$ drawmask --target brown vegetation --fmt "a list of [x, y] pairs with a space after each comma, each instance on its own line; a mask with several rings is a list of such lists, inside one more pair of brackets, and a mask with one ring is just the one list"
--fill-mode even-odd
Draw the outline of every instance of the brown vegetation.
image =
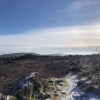
[[[82, 77], [87, 77], [92, 80], [92, 85], [98, 85], [100, 88], [100, 55], [81, 56], [75, 55], [77, 56], [70, 56], [72, 55], [66, 56], [52, 56], [32, 55], [26, 55], [18, 57], [4, 58], [0, 58], [0, 92], [1, 92], [8, 95], [10, 94], [11, 95], [15, 92], [16, 92], [16, 89], [14, 89], [17, 84], [19, 84], [19, 81], [25, 79], [25, 77], [29, 75], [30, 73], [35, 72], [39, 72], [42, 78], [43, 76], [44, 80], [42, 80], [42, 84], [44, 85], [44, 90], [42, 91], [46, 91], [47, 87], [47, 83], [46, 85], [45, 80], [46, 79], [50, 77], [60, 77], [61, 75], [65, 75], [69, 73], [70, 72], [75, 73], [79, 73], [79, 76]], [[11, 90], [15, 90], [15, 91], [12, 92]]]

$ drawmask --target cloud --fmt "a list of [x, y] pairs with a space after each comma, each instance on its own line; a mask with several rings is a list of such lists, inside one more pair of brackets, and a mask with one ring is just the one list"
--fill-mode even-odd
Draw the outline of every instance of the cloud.
[[100, 10], [99, 12], [100, 6], [100, 0], [73, 0], [71, 1], [67, 4], [66, 2], [64, 6], [56, 10], [55, 13], [57, 16], [60, 16], [60, 19], [62, 16], [62, 19], [59, 20], [61, 20], [65, 19], [65, 22], [69, 25], [73, 25], [86, 24], [90, 24], [91, 22], [95, 22], [95, 24], [98, 20], [100, 23]]
[[94, 46], [95, 48], [96, 46], [100, 47], [100, 38], [99, 40], [100, 34], [100, 24], [93, 24], [91, 25], [76, 26], [70, 27], [65, 27], [55, 28], [51, 28], [40, 30], [28, 32], [24, 34], [8, 35], [4, 36], [0, 36], [0, 52], [3, 53], [21, 52], [33, 52], [40, 53], [44, 51], [49, 52], [51, 51], [56, 52], [60, 50], [60, 51], [64, 52], [65, 49], [72, 48], [85, 48], [89, 46], [92, 47]]
[[75, 0], [75, 1], [70, 3], [69, 8], [70, 10], [79, 11], [85, 8], [90, 7], [95, 7], [99, 5], [100, 5], [100, 1], [98, 0]]
[[[94, 14], [95, 12], [99, 13], [99, 8], [98, 10], [99, 7], [100, 9], [100, 0], [74, 0], [70, 2], [69, 5], [67, 5], [63, 7], [62, 6], [62, 10], [61, 8], [57, 13], [61, 14], [62, 13], [74, 12], [78, 12], [79, 14], [79, 12], [90, 11], [90, 13], [93, 8], [96, 8], [98, 9], [96, 9], [95, 10]], [[93, 11], [92, 12], [93, 14]], [[88, 13], [87, 12], [87, 14], [88, 14]]]

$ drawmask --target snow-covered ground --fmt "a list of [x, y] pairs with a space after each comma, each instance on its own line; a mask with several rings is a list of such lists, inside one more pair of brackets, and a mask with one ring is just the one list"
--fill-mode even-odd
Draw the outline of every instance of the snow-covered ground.
[[[70, 76], [66, 76], [65, 78], [61, 78], [67, 82], [67, 86], [66, 84], [65, 87], [62, 88], [61, 93], [63, 94], [59, 95], [59, 98], [54, 98], [56, 99], [52, 98], [54, 99], [46, 99], [49, 100], [100, 100], [100, 98], [96, 95], [92, 93], [85, 93], [78, 87], [77, 86], [77, 82], [79, 81], [77, 77], [77, 75], [71, 75], [73, 76], [68, 77]], [[61, 85], [60, 89], [62, 87]]]
[[67, 87], [63, 90], [64, 92], [65, 90], [66, 94], [70, 94], [64, 98], [60, 99], [63, 100], [100, 100], [100, 98], [94, 94], [92, 93], [84, 93], [78, 86], [77, 88], [77, 84], [78, 80], [77, 75], [75, 75], [67, 79], [67, 76], [66, 78], [68, 83], [68, 87]]

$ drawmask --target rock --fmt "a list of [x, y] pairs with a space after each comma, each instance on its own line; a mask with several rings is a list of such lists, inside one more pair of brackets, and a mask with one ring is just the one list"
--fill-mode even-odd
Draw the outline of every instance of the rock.
[[5, 99], [1, 96], [0, 95], [0, 100], [4, 100]]
[[31, 73], [27, 78], [26, 76], [25, 82], [22, 86], [18, 91], [16, 94], [16, 95], [18, 99], [19, 100], [19, 99], [22, 100], [24, 99], [22, 98], [29, 98], [31, 94], [32, 99], [33, 98], [36, 98], [36, 100], [39, 100], [37, 99], [42, 100], [43, 100], [43, 94], [42, 96], [43, 91], [42, 86], [43, 85], [41, 81], [41, 78], [37, 72], [35, 72]]
[[47, 99], [51, 97], [51, 95], [49, 94], [44, 94], [43, 97], [45, 99]]
[[26, 81], [31, 81], [36, 80], [34, 81], [39, 81], [39, 73], [35, 72], [31, 73], [27, 78], [26, 76]]
[[7, 100], [17, 100], [17, 98], [13, 96], [8, 95], [7, 98]]
[[59, 94], [57, 93], [52, 94], [55, 96], [53, 97], [59, 97]]
[[1, 92], [0, 95], [0, 100], [5, 100], [6, 99], [6, 95], [2, 94]]
[[48, 82], [50, 85], [54, 85], [54, 81], [50, 80]]
[[67, 95], [65, 94], [67, 93], [62, 91], [61, 94], [63, 95]]
[[54, 86], [49, 86], [50, 91], [56, 91], [56, 87]]
[[57, 85], [58, 84], [64, 82], [63, 80], [56, 80]]
[[56, 84], [60, 86], [62, 86], [66, 83], [62, 80], [56, 80]]
[[39, 73], [35, 72], [31, 73], [30, 76], [34, 78], [38, 78], [39, 77]]

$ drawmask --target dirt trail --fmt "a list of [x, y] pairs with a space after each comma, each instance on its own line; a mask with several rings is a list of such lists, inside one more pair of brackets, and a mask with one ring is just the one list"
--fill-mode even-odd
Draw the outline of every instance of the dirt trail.
[[49, 100], [100, 100], [100, 98], [94, 94], [90, 93], [86, 93], [82, 91], [78, 86], [77, 88], [77, 82], [79, 81], [77, 77], [77, 75], [71, 75], [73, 76], [69, 75], [65, 76], [67, 77], [61, 78], [59, 79], [64, 81], [64, 85], [63, 82], [61, 86], [57, 85], [58, 91], [56, 91], [56, 97], [55, 94], [54, 96], [55, 92], [53, 93], [52, 91], [52, 98], [50, 99], [46, 99]]

